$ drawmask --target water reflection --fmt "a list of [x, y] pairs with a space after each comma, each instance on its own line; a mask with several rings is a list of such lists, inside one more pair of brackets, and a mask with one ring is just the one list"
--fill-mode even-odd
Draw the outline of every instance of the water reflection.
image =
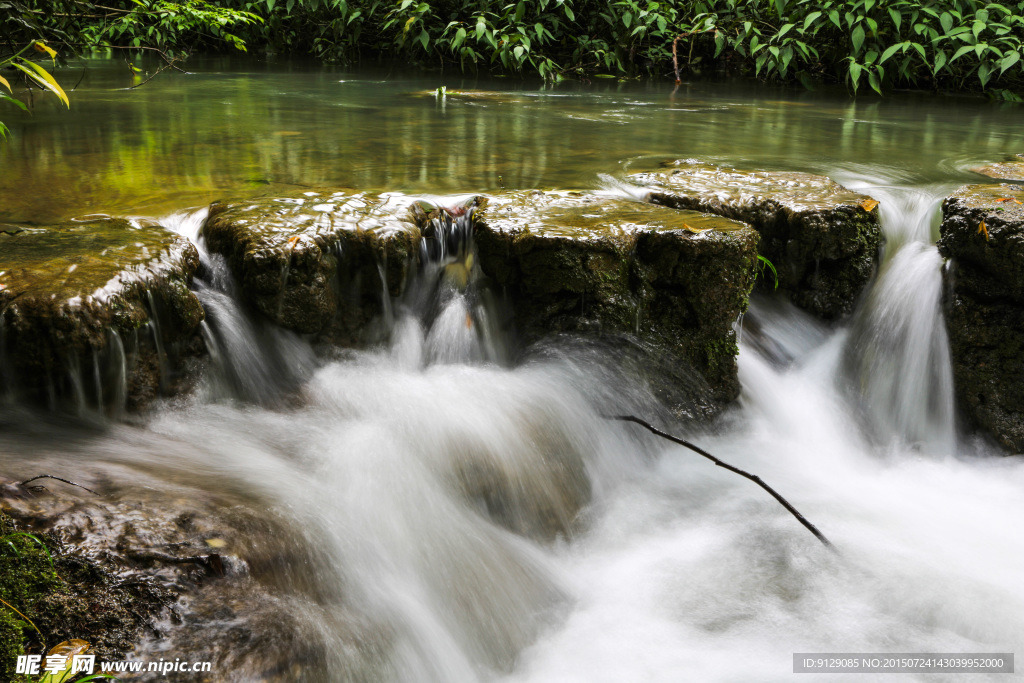
[[[854, 163], [923, 169], [928, 180], [972, 177], [967, 169], [973, 162], [994, 159], [1024, 147], [1016, 109], [976, 100], [952, 100], [937, 108], [933, 97], [909, 95], [851, 100], [842, 93], [820, 94], [736, 84], [691, 84], [673, 92], [669, 83], [649, 82], [543, 85], [468, 81], [448, 75], [354, 74], [333, 69], [194, 60], [192, 74], [166, 73], [140, 89], [130, 90], [120, 62], [91, 61], [69, 111], [38, 97], [33, 115], [4, 111], [14, 137], [0, 149], [0, 219], [45, 222], [91, 212], [156, 214], [204, 203], [226, 195], [246, 195], [294, 185], [327, 185], [368, 189], [446, 192], [541, 187], [592, 187], [598, 173], [613, 173], [639, 157], [696, 156], [750, 166], [829, 171]], [[428, 93], [442, 83], [450, 89], [492, 90], [492, 96], [437, 98]], [[82, 72], [71, 68], [58, 75], [68, 83], [78, 79]]]

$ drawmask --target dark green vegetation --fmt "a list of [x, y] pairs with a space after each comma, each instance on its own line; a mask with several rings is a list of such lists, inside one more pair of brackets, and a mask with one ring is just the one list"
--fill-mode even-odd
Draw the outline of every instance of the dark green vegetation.
[[201, 50], [258, 48], [275, 54], [311, 55], [326, 61], [347, 62], [382, 60], [475, 73], [534, 75], [553, 80], [569, 77], [612, 77], [733, 74], [785, 82], [846, 84], [852, 91], [900, 87], [985, 91], [998, 98], [1017, 99], [1024, 90], [1024, 2], [1002, 4], [977, 0], [902, 0], [882, 3], [877, 0], [725, 0], [671, 1], [522, 0], [505, 4], [466, 0], [423, 2], [413, 0], [117, 0], [3, 0], [9, 14], [0, 24], [0, 59], [37, 39], [62, 48], [61, 55], [90, 48], [139, 50], [155, 49], [167, 64], [186, 53]]
[[1020, 389], [1020, 378], [1024, 376], [1024, 205], [1024, 193], [1018, 184], [965, 185], [944, 201], [939, 251], [951, 260], [946, 308], [946, 317], [950, 340], [957, 398], [964, 415], [1014, 453], [1024, 451], [1024, 396]]

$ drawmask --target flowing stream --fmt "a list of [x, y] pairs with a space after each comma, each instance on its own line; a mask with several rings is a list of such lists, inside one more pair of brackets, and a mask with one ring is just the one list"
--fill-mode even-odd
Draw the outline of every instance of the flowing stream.
[[[757, 296], [742, 321], [739, 364], [743, 395], [712, 430], [673, 429], [726, 461], [764, 477], [832, 540], [839, 552], [829, 552], [761, 489], [684, 449], [601, 415], [630, 412], [655, 422], [666, 418], [645, 389], [603, 351], [548, 344], [511, 363], [510, 342], [490, 329], [491, 303], [447, 282], [389, 303], [390, 342], [376, 349], [320, 355], [299, 337], [265, 325], [242, 308], [224, 264], [204, 253], [204, 274], [195, 286], [208, 315], [203, 331], [212, 355], [204, 383], [193, 395], [166, 402], [147, 418], [97, 427], [59, 425], [9, 409], [0, 424], [0, 469], [10, 477], [69, 470], [80, 480], [113, 483], [112, 500], [141, 514], [159, 492], [272, 521], [274, 534], [241, 524], [251, 535], [236, 542], [289, 558], [250, 567], [252, 580], [272, 588], [291, 635], [253, 641], [229, 636], [240, 614], [261, 625], [259, 607], [235, 595], [233, 617], [217, 617], [218, 594], [183, 605], [185, 635], [143, 642], [139, 658], [214, 648], [221, 681], [265, 680], [265, 657], [295, 661], [273, 680], [470, 682], [789, 681], [795, 652], [1024, 652], [1024, 461], [1002, 457], [958, 429], [941, 301], [943, 263], [935, 248], [939, 200], [961, 181], [968, 154], [946, 156], [946, 168], [916, 176], [922, 157], [899, 166], [873, 159], [860, 133], [850, 133], [835, 152], [857, 158], [857, 164], [804, 156], [803, 165], [881, 200], [886, 247], [878, 276], [849, 321], [831, 329], [774, 297]], [[663, 100], [666, 92], [625, 93], [600, 106], [588, 94], [557, 105], [558, 116], [608, 119], [636, 97], [636, 108]], [[197, 242], [204, 211], [159, 199], [151, 216]], [[551, 160], [535, 162], [533, 175], [498, 166], [487, 172], [520, 185], [554, 177]], [[760, 114], [704, 93], [705, 119]], [[765, 148], [765, 163], [797, 167], [774, 142]], [[902, 680], [990, 680], [983, 675], [903, 675]], [[838, 104], [811, 102], [806, 120], [821, 122]], [[758, 158], [756, 149], [727, 149], [735, 164]], [[594, 186], [601, 171], [587, 159], [578, 175]], [[742, 139], [770, 131], [773, 119], [743, 129]], [[542, 116], [529, 96], [515, 116]], [[641, 133], [644, 154], [656, 154], [659, 142]], [[112, 200], [138, 206], [138, 196], [128, 191]], [[829, 681], [865, 679], [836, 674]]]

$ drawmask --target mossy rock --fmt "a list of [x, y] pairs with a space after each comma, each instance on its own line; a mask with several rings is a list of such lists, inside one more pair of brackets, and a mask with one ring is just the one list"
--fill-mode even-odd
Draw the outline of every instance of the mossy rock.
[[194, 340], [205, 311], [189, 287], [199, 263], [198, 252], [188, 240], [157, 225], [137, 226], [123, 219], [103, 218], [48, 227], [8, 226], [0, 234], [0, 383], [31, 398], [91, 400], [107, 405], [118, 401], [138, 406], [158, 393], [171, 391], [179, 379], [177, 363]]
[[[154, 584], [142, 582], [123, 582], [90, 559], [64, 546], [51, 534], [43, 533], [29, 535], [4, 513], [0, 511], [0, 597], [11, 606], [0, 605], [0, 680], [13, 680], [16, 656], [28, 652], [39, 654], [61, 642], [75, 638], [85, 638], [99, 657], [122, 658], [132, 647], [146, 626], [153, 621], [169, 601], [168, 593]], [[38, 632], [13, 611], [12, 606], [33, 622]]]
[[1008, 184], [962, 186], [943, 202], [943, 218], [938, 246], [942, 254], [952, 260], [947, 274], [948, 290], [945, 300], [946, 320], [950, 341], [956, 396], [962, 412], [972, 424], [991, 436], [1011, 452], [1024, 452], [1024, 187]]
[[633, 338], [623, 348], [644, 348], [647, 355], [658, 357], [648, 367], [662, 367], [662, 357], [671, 358], [683, 375], [693, 371], [705, 382], [708, 404], [693, 406], [693, 396], [672, 395], [686, 383], [668, 381], [662, 372], [647, 373], [653, 388], [676, 412], [710, 414], [737, 396], [739, 391], [735, 358], [737, 348], [732, 324], [747, 307], [749, 291], [754, 284], [758, 234], [747, 225], [723, 217], [576, 192], [547, 192], [531, 191], [489, 196], [483, 204], [475, 234], [481, 270], [511, 300], [517, 332], [527, 344], [555, 334]]
[[826, 177], [807, 173], [742, 171], [692, 160], [665, 163], [662, 170], [631, 175], [628, 180], [651, 189], [648, 197], [651, 202], [675, 208], [707, 212], [749, 223], [760, 233], [759, 252], [774, 264], [778, 272], [778, 289], [787, 293], [796, 305], [824, 319], [837, 319], [851, 313], [856, 301], [875, 271], [881, 235], [877, 202], [868, 196], [850, 191]]
[[225, 256], [245, 298], [272, 322], [299, 333], [331, 336], [340, 343], [355, 343], [368, 322], [381, 311], [381, 294], [385, 285], [390, 296], [398, 296], [405, 289], [412, 267], [417, 263], [419, 230], [409, 210], [413, 199], [399, 194], [385, 194], [339, 190], [315, 190], [288, 196], [265, 197], [239, 202], [217, 202], [212, 205], [202, 233], [210, 250]]

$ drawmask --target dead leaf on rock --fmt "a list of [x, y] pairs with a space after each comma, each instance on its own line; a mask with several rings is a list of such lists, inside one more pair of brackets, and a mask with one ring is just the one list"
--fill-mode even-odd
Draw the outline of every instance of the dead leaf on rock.
[[879, 205], [879, 201], [869, 198], [862, 201], [860, 205], [865, 211], [869, 212]]
[[984, 234], [986, 241], [990, 240], [989, 239], [989, 234], [988, 230], [984, 221], [983, 220], [980, 224], [977, 232], [980, 234]]

